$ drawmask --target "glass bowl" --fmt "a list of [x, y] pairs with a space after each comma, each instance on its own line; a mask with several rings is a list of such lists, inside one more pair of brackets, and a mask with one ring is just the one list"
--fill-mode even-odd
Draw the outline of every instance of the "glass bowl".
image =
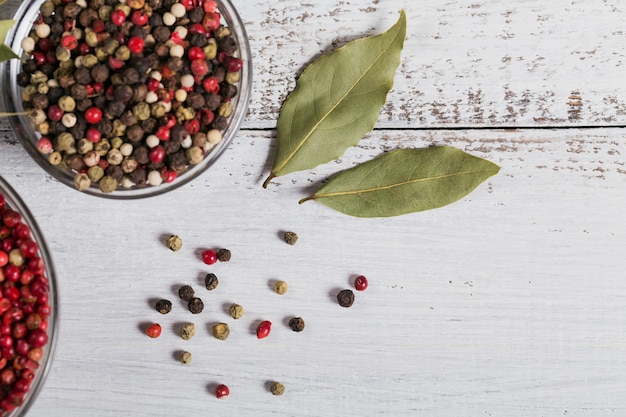
[[[39, 361], [39, 365], [34, 371], [29, 388], [23, 396], [23, 402], [10, 412], [4, 411], [2, 401], [7, 400], [7, 394], [0, 389], [0, 417], [11, 417], [24, 416], [31, 405], [35, 400], [42, 386], [50, 368], [58, 330], [58, 311], [57, 288], [54, 269], [49, 253], [42, 234], [29, 210], [13, 189], [0, 176], [0, 214], [10, 209], [20, 214], [22, 223], [30, 228], [30, 238], [38, 244], [38, 251], [36, 255], [43, 261], [43, 276], [47, 278], [47, 284], [48, 288], [47, 295], [50, 313], [47, 319], [47, 342], [43, 347], [43, 353]], [[14, 360], [9, 360], [4, 366], [3, 371], [9, 368], [17, 369]], [[35, 280], [28, 284], [23, 284], [20, 279], [15, 286], [33, 288]], [[15, 330], [15, 322], [22, 321], [28, 323], [26, 319], [28, 311], [21, 319], [14, 317], [13, 326]], [[23, 369], [18, 379], [30, 379]], [[0, 228], [6, 225], [1, 214], [0, 219]], [[39, 301], [46, 302], [40, 298], [36, 305], [40, 307]], [[9, 314], [10, 310], [2, 314], [4, 322], [4, 315]], [[11, 281], [7, 275], [4, 281]], [[14, 342], [14, 346], [20, 355], [19, 350]], [[2, 199], [4, 199], [4, 208], [2, 208]], [[28, 334], [23, 338], [28, 341]], [[21, 269], [29, 269], [24, 265]], [[6, 267], [0, 269], [6, 272]], [[43, 310], [39, 310], [40, 313], [44, 314]]]
[[[243, 62], [238, 81], [230, 81], [237, 89], [237, 94], [229, 100], [232, 106], [232, 113], [226, 117], [227, 121], [219, 129], [223, 138], [215, 145], [206, 145], [204, 157], [195, 165], [182, 164], [185, 168], [178, 170], [173, 177], [171, 172], [165, 173], [150, 163], [139, 164], [140, 169], [157, 170], [162, 174], [163, 182], [157, 186], [146, 183], [119, 180], [117, 188], [113, 191], [103, 192], [99, 186], [93, 182], [86, 188], [81, 184], [82, 191], [88, 194], [115, 199], [130, 199], [146, 197], [160, 194], [176, 188], [192, 180], [209, 168], [226, 149], [236, 134], [246, 114], [252, 85], [252, 68], [250, 47], [244, 26], [236, 10], [229, 0], [217, 0], [217, 11], [221, 16], [220, 22], [229, 29], [236, 44], [230, 56], [240, 58]], [[18, 75], [22, 70], [22, 61], [13, 59], [1, 65], [0, 85], [4, 94], [2, 100], [6, 113], [21, 113], [10, 117], [10, 122], [16, 135], [26, 150], [44, 170], [57, 180], [76, 189], [75, 179], [78, 172], [85, 174], [86, 168], [78, 171], [69, 167], [64, 163], [55, 166], [49, 162], [50, 154], [42, 154], [38, 149], [38, 142], [42, 135], [38, 133], [31, 119], [26, 115], [22, 96], [25, 89], [18, 85]], [[7, 35], [5, 42], [17, 55], [27, 57], [21, 43], [31, 32], [34, 23], [40, 16], [40, 7], [46, 0], [29, 0], [21, 4], [14, 18], [17, 23]], [[146, 132], [139, 144], [146, 144], [146, 138], [150, 132]], [[118, 136], [125, 142], [129, 141], [124, 133]], [[202, 80], [195, 79], [194, 85], [198, 85]], [[185, 44], [185, 59], [189, 44]], [[72, 59], [74, 61], [77, 52], [73, 52]], [[101, 84], [107, 85], [111, 78]], [[164, 124], [163, 119], [159, 119], [159, 124]], [[54, 139], [54, 135], [48, 134], [49, 138]], [[80, 140], [73, 135], [77, 144]], [[153, 177], [157, 184], [158, 178]], [[91, 53], [95, 53], [93, 47]], [[224, 94], [220, 91], [218, 95]]]

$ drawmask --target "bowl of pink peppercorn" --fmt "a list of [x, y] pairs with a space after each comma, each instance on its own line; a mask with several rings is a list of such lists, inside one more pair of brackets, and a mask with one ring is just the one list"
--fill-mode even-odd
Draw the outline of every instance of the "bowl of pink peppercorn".
[[24, 416], [40, 390], [50, 367], [56, 337], [57, 321], [57, 302], [55, 277], [52, 263], [41, 232], [30, 212], [15, 191], [0, 176], [0, 417]]
[[28, 153], [55, 179], [82, 192], [98, 196], [121, 199], [138, 198], [157, 195], [181, 186], [206, 171], [227, 148], [236, 134], [246, 114], [252, 82], [251, 52], [244, 26], [234, 6], [227, 0], [30, 0], [22, 3], [14, 19], [18, 23], [8, 34], [5, 41], [23, 60], [13, 59], [4, 64], [1, 81], [5, 111], [18, 114], [11, 117], [12, 127]]

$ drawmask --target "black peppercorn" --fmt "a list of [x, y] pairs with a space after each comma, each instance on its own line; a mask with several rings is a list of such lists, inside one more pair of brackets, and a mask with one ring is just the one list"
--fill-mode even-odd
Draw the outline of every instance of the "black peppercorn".
[[205, 15], [203, 10], [201, 7], [192, 8], [192, 9], [186, 12], [188, 17], [192, 23], [201, 23]]
[[198, 110], [205, 106], [206, 103], [204, 98], [201, 94], [196, 92], [193, 92], [188, 94], [186, 102], [187, 102], [188, 106], [194, 109], [194, 110]]
[[188, 303], [188, 307], [191, 313], [196, 314], [197, 314], [201, 313], [204, 307], [204, 305], [201, 299], [197, 297], [194, 297], [190, 299]]
[[133, 88], [130, 85], [122, 84], [114, 87], [113, 94], [113, 98], [117, 101], [123, 102], [125, 103], [131, 100], [134, 94]]
[[182, 300], [186, 301], [190, 301], [194, 296], [195, 295], [195, 291], [193, 289], [190, 285], [184, 285], [180, 287], [179, 292], [179, 296]]
[[81, 68], [76, 69], [74, 73], [74, 76], [77, 82], [81, 84], [88, 84], [92, 82], [92, 78], [89, 69], [84, 67], [79, 67]]
[[93, 105], [93, 103], [91, 99], [86, 99], [82, 100], [78, 100], [76, 103], [76, 109], [79, 111], [83, 112], [87, 109]]
[[219, 281], [216, 275], [212, 273], [208, 273], [205, 278], [205, 286], [207, 290], [211, 291], [215, 289], [218, 285]]
[[128, 178], [135, 184], [139, 186], [142, 186], [146, 184], [147, 176], [146, 170], [138, 168], [128, 175]]
[[48, 96], [44, 94], [38, 93], [36, 93], [32, 98], [31, 100], [32, 104], [35, 109], [40, 109], [47, 110], [49, 103]]
[[304, 330], [305, 324], [304, 320], [300, 317], [294, 317], [289, 320], [288, 324], [291, 329], [295, 332], [300, 332]]
[[77, 83], [75, 83], [70, 87], [71, 96], [77, 101], [86, 99], [88, 96], [88, 91], [85, 85]]
[[355, 297], [353, 291], [349, 289], [347, 289], [340, 291], [337, 295], [337, 300], [340, 306], [345, 307], [349, 307], [353, 305]]
[[156, 309], [159, 313], [164, 314], [166, 314], [170, 312], [172, 308], [172, 304], [170, 300], [162, 299], [156, 302]]
[[148, 149], [144, 146], [139, 146], [134, 149], [133, 154], [133, 155], [137, 161], [141, 164], [147, 164], [150, 162], [149, 157], [149, 153]]
[[106, 168], [105, 173], [106, 175], [118, 181], [123, 177], [124, 173], [122, 169], [119, 165], [110, 165]]
[[99, 64], [95, 66], [94, 66], [91, 71], [90, 73], [92, 78], [95, 82], [103, 83], [109, 78], [110, 72], [109, 68], [105, 65], [103, 64]]
[[231, 257], [231, 251], [227, 249], [220, 249], [217, 254], [218, 260], [221, 262], [226, 262], [230, 261]]
[[159, 26], [154, 29], [152, 33], [153, 36], [157, 42], [163, 44], [169, 40], [171, 36], [171, 32], [168, 27], [163, 26]]
[[135, 125], [129, 127], [126, 131], [126, 138], [130, 141], [134, 143], [137, 143], [141, 141], [143, 137], [144, 133], [143, 128], [139, 125], [135, 124]]
[[123, 125], [128, 127], [136, 124], [137, 123], [137, 119], [133, 112], [131, 110], [127, 110], [121, 115], [119, 119], [120, 121]]

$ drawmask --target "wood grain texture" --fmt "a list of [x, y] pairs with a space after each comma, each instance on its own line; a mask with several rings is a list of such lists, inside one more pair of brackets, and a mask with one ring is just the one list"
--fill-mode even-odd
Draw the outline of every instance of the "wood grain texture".
[[[0, 139], [0, 175], [13, 184], [35, 214], [52, 248], [60, 283], [61, 321], [58, 348], [51, 374], [31, 414], [67, 417], [187, 415], [207, 410], [216, 415], [263, 416], [415, 416], [577, 416], [622, 415], [626, 410], [623, 375], [626, 370], [624, 335], [624, 233], [623, 188], [626, 177], [621, 153], [622, 129], [576, 130], [505, 130], [421, 132], [375, 131], [337, 162], [277, 180], [267, 191], [260, 187], [273, 146], [273, 132], [243, 131], [216, 165], [197, 180], [167, 195], [142, 201], [119, 202], [90, 198], [49, 179], [16, 144]], [[502, 172], [462, 201], [441, 209], [389, 219], [373, 220], [348, 218], [313, 202], [298, 206], [297, 201], [330, 174], [393, 148], [426, 146], [434, 144], [452, 145], [502, 165]], [[341, 309], [332, 297], [358, 274], [368, 275], [371, 284], [350, 309]], [[200, 316], [192, 316], [175, 295], [179, 284], [193, 284], [208, 306]], [[204, 247], [229, 247], [233, 260], [208, 268], [200, 262], [197, 252]], [[225, 342], [214, 340], [208, 328], [219, 320], [232, 324], [232, 336]], [[261, 342], [252, 334], [256, 323], [264, 318], [274, 321], [273, 335]], [[198, 327], [198, 335], [187, 343], [176, 335], [181, 323], [192, 320]], [[174, 254], [164, 247], [163, 238], [173, 232], [184, 237], [184, 249]], [[164, 335], [153, 341], [141, 333], [146, 323], [158, 320], [164, 325]], [[229, 383], [233, 395], [226, 401], [216, 401], [209, 391], [216, 383]], [[175, 309], [167, 316], [160, 316], [151, 305], [159, 297], [171, 298]], [[284, 323], [292, 315], [301, 315], [308, 325], [303, 333], [292, 333]], [[212, 270], [222, 281], [212, 294], [202, 288], [202, 277]], [[224, 310], [234, 301], [244, 306], [247, 314], [237, 323]], [[269, 286], [274, 279], [285, 279], [291, 287], [283, 297], [274, 294]], [[276, 379], [288, 386], [284, 397], [273, 397], [266, 387]], [[294, 230], [301, 236], [296, 246], [287, 246], [278, 235], [285, 230]], [[182, 348], [195, 355], [189, 367], [179, 364], [175, 357]]]

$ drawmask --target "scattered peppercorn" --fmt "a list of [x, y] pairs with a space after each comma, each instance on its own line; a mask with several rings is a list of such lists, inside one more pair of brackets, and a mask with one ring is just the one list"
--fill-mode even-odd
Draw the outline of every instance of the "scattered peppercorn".
[[194, 297], [195, 293], [194, 289], [189, 285], [184, 285], [179, 288], [179, 297], [184, 301], [189, 301]]
[[159, 313], [164, 314], [166, 314], [170, 312], [172, 308], [172, 304], [170, 300], [162, 299], [156, 302], [156, 309]]
[[284, 391], [285, 391], [285, 387], [282, 383], [278, 382], [275, 382], [271, 385], [270, 390], [274, 396], [279, 396], [283, 395]]
[[368, 287], [368, 281], [366, 277], [362, 275], [356, 278], [354, 284], [356, 290], [359, 291], [365, 291]]
[[175, 252], [181, 249], [183, 244], [182, 240], [179, 236], [175, 235], [171, 235], [167, 240], [166, 244], [167, 246], [170, 250]]
[[238, 319], [242, 317], [244, 313], [244, 310], [242, 306], [238, 304], [234, 303], [230, 306], [229, 311], [229, 313], [233, 319]]
[[201, 299], [197, 297], [194, 297], [189, 300], [188, 305], [189, 311], [194, 314], [198, 314], [202, 312], [204, 305]]
[[286, 293], [288, 289], [288, 285], [285, 281], [279, 280], [280, 281], [276, 281], [274, 285], [274, 289], [277, 294], [282, 295]]
[[291, 329], [295, 332], [300, 332], [304, 330], [305, 324], [304, 320], [300, 317], [294, 317], [289, 320], [288, 324]]
[[219, 281], [216, 275], [212, 273], [208, 273], [205, 277], [205, 286], [207, 290], [211, 291], [215, 289], [218, 285]]
[[208, 249], [203, 251], [201, 255], [202, 259], [205, 264], [210, 265], [214, 264], [218, 259], [217, 254], [214, 250], [210, 249]]
[[191, 353], [187, 351], [183, 351], [180, 356], [180, 360], [182, 364], [188, 364], [190, 363], [192, 359], [192, 355]]
[[230, 330], [228, 324], [224, 323], [216, 323], [212, 328], [212, 336], [220, 340], [226, 340], [230, 334]]
[[230, 261], [231, 257], [231, 251], [227, 249], [220, 249], [217, 253], [217, 257], [220, 262], [226, 262]]
[[215, 394], [218, 399], [220, 399], [228, 397], [230, 393], [229, 389], [225, 384], [221, 384], [217, 386], [215, 390]]
[[161, 324], [155, 323], [151, 325], [146, 329], [146, 334], [151, 338], [157, 338], [160, 336], [162, 329], [160, 325]]
[[337, 295], [337, 300], [340, 306], [345, 307], [349, 307], [353, 305], [355, 298], [354, 293], [351, 289], [347, 289], [340, 291]]
[[257, 326], [256, 333], [258, 339], [266, 338], [269, 334], [270, 334], [272, 322], [266, 320], [264, 321], [263, 321]]
[[289, 231], [284, 233], [284, 239], [287, 244], [291, 245], [295, 245], [298, 240], [298, 235], [294, 232]]

